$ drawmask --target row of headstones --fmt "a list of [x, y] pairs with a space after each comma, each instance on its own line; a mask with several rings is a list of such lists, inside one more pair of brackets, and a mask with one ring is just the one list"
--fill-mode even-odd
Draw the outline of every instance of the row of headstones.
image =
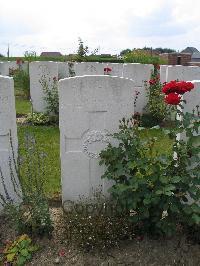
[[[150, 79], [150, 76], [153, 69], [152, 65], [137, 64], [137, 63], [132, 64], [110, 63], [86, 62], [79, 63], [63, 62], [41, 62], [32, 62], [30, 65], [30, 83], [31, 97], [33, 106], [33, 110], [37, 112], [45, 112], [46, 108], [46, 104], [44, 100], [44, 95], [41, 83], [41, 77], [45, 75], [51, 88], [53, 82], [53, 78], [60, 79], [66, 78], [72, 76], [95, 75], [104, 75], [105, 71], [103, 69], [108, 68], [112, 69], [109, 73], [110, 75], [132, 79], [135, 81], [135, 89], [134, 96], [136, 96], [136, 91], [140, 92], [139, 93], [136, 106], [135, 107], [135, 112], [139, 112], [142, 113], [145, 106], [147, 102], [147, 93], [145, 89], [144, 82]], [[160, 76], [161, 82], [167, 82], [171, 80], [182, 80], [187, 81], [196, 80], [200, 80], [200, 67], [196, 66], [182, 66], [178, 65], [174, 66], [165, 65], [161, 65], [160, 70]], [[14, 61], [10, 62], [0, 62], [0, 75], [9, 75], [9, 70], [19, 68], [19, 65]], [[21, 65], [23, 70], [28, 70], [28, 64], [29, 63], [25, 62]]]
[[[104, 171], [104, 166], [99, 166], [99, 153], [107, 144], [109, 140], [107, 133], [112, 133], [118, 130], [119, 119], [124, 117], [128, 118], [134, 112], [133, 99], [135, 82], [131, 80], [117, 77], [105, 76], [81, 76], [83, 77], [67, 78], [59, 81], [60, 120], [60, 149], [62, 186], [62, 195], [63, 201], [68, 200], [77, 200], [80, 196], [91, 197], [94, 190], [101, 188], [102, 192], [106, 194], [107, 188], [111, 185], [108, 181], [100, 179]], [[17, 147], [17, 140], [16, 117], [14, 94], [14, 86], [12, 78], [0, 76], [0, 167], [1, 171], [0, 178], [0, 193], [5, 196], [5, 186], [8, 193], [15, 201], [18, 199], [13, 189], [11, 179], [9, 158], [12, 158], [13, 151], [16, 155]], [[184, 94], [184, 98], [187, 102], [185, 111], [191, 111], [196, 105], [200, 105], [200, 81], [195, 82], [195, 89], [189, 93]], [[11, 133], [13, 150], [10, 144], [10, 132]]]
[[185, 81], [200, 80], [200, 67], [196, 66], [187, 66], [177, 65], [173, 66], [169, 65], [161, 65], [160, 68], [160, 79], [162, 83], [164, 82], [168, 82], [172, 80], [178, 80]]
[[45, 112], [46, 105], [44, 99], [44, 95], [41, 80], [42, 77], [46, 77], [47, 82], [48, 80], [49, 87], [51, 87], [54, 79], [61, 79], [66, 78], [72, 76], [95, 75], [104, 75], [105, 73], [104, 69], [106, 68], [111, 69], [109, 75], [114, 76], [122, 77], [134, 80], [134, 93], [139, 90], [140, 94], [137, 101], [136, 110], [138, 112], [142, 112], [144, 107], [147, 102], [146, 92], [144, 84], [144, 81], [149, 80], [153, 69], [153, 65], [137, 64], [124, 64], [114, 63], [106, 64], [108, 63], [88, 62], [77, 63], [47, 62], [32, 62], [29, 67], [30, 79], [30, 92], [33, 106], [33, 110], [37, 112]]
[[[5, 76], [9, 76], [11, 71], [14, 70], [19, 69], [19, 63], [18, 65], [16, 61], [4, 61], [0, 62], [0, 75]], [[21, 69], [25, 71], [28, 71], [28, 62], [25, 62], [21, 64]]]
[[[140, 87], [144, 80], [148, 80], [153, 66], [147, 65], [133, 63], [135, 64], [110, 63], [87, 62], [77, 63], [57, 62], [58, 67], [56, 73], [55, 73], [58, 78], [61, 79], [74, 75], [78, 76], [87, 75], [104, 75], [104, 68], [108, 67], [112, 70], [110, 74], [113, 76], [125, 77], [127, 78], [134, 79], [136, 83]], [[171, 80], [176, 80], [176, 79], [188, 81], [189, 80], [200, 80], [200, 67], [196, 66], [187, 66], [177, 65], [173, 66], [169, 65], [160, 65], [160, 76], [161, 82], [167, 82]], [[0, 63], [0, 75], [7, 76], [9, 75], [9, 69], [18, 69], [19, 65], [14, 61], [4, 61]], [[28, 62], [24, 62], [22, 65], [22, 70], [27, 70]], [[49, 67], [53, 62], [37, 62], [37, 64], [44, 63]]]
[[[95, 75], [104, 75], [105, 71], [103, 70], [106, 68], [111, 68], [110, 75], [115, 76], [122, 77], [134, 80], [135, 84], [134, 85], [135, 90], [134, 93], [134, 97], [136, 97], [136, 92], [139, 92], [137, 103], [135, 107], [135, 112], [139, 112], [142, 113], [147, 102], [147, 93], [144, 82], [149, 80], [153, 69], [153, 65], [141, 64], [134, 63], [132, 64], [110, 63], [87, 62], [77, 63], [66, 63], [58, 62], [60, 63], [50, 62], [34, 62], [30, 64], [30, 80], [31, 96], [33, 104], [33, 109], [38, 112], [45, 112], [45, 101], [43, 100], [44, 96], [42, 88], [40, 81], [42, 75], [45, 76], [50, 77], [50, 84], [53, 80], [53, 76], [57, 79], [61, 79], [72, 76]], [[188, 81], [195, 80], [200, 80], [200, 67], [196, 66], [170, 66], [162, 65], [160, 68], [160, 74], [161, 82], [167, 82], [171, 80], [176, 80], [176, 79]]]

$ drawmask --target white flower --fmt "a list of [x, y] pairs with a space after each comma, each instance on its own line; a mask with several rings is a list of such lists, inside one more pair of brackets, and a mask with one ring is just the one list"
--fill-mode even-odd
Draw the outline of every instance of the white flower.
[[162, 217], [161, 219], [165, 219], [168, 215], [168, 213], [166, 209], [164, 212], [163, 210]]

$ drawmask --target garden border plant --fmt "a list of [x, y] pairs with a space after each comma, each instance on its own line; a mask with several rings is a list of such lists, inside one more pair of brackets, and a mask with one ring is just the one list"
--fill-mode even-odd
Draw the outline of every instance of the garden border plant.
[[37, 235], [41, 236], [46, 235], [51, 236], [53, 228], [49, 210], [48, 200], [44, 191], [45, 173], [43, 163], [46, 156], [45, 154], [39, 151], [34, 137], [28, 134], [25, 135], [25, 140], [24, 149], [21, 154], [18, 154], [17, 160], [13, 150], [11, 131], [10, 134], [10, 142], [12, 154], [9, 160], [10, 174], [13, 188], [19, 200], [17, 204], [10, 196], [4, 181], [5, 178], [1, 170], [0, 176], [2, 184], [6, 195], [0, 194], [1, 205], [3, 206], [5, 214], [9, 217], [11, 222], [18, 233], [27, 233], [33, 235]]
[[[163, 130], [173, 141], [173, 151], [170, 155], [166, 154], [153, 154], [153, 148], [156, 142], [156, 138], [151, 138], [147, 140], [142, 140], [139, 133], [141, 129], [134, 122], [134, 117], [127, 119], [124, 118], [120, 121], [119, 132], [113, 134], [113, 138], [117, 140], [118, 145], [114, 146], [110, 143], [106, 149], [99, 154], [101, 159], [100, 164], [104, 164], [107, 168], [102, 178], [105, 178], [114, 181], [114, 185], [111, 187], [110, 192], [113, 198], [120, 201], [121, 205], [134, 213], [130, 218], [135, 226], [142, 232], [155, 235], [172, 235], [176, 231], [176, 227], [178, 223], [184, 224], [188, 226], [199, 226], [200, 222], [200, 207], [198, 203], [200, 195], [200, 180], [199, 151], [200, 147], [193, 145], [195, 139], [194, 132], [199, 132], [200, 122], [199, 115], [184, 113], [180, 94], [187, 92], [194, 88], [193, 83], [174, 82], [171, 87], [167, 83], [163, 90], [168, 86], [168, 90], [165, 97], [166, 103], [171, 105], [182, 119], [176, 118], [176, 126], [169, 130]], [[179, 140], [176, 134], [186, 132], [187, 140]], [[174, 154], [178, 155], [175, 158]]]
[[147, 94], [148, 102], [144, 109], [145, 113], [140, 117], [141, 126], [149, 126], [151, 127], [156, 125], [160, 125], [165, 119], [166, 121], [169, 114], [169, 109], [167, 105], [165, 104], [164, 100], [164, 96], [162, 92], [162, 90], [163, 84], [160, 82], [159, 65], [155, 65], [154, 68], [154, 72], [153, 70], [151, 74], [151, 78], [149, 81], [145, 81], [145, 86]]
[[3, 251], [3, 256], [2, 261], [3, 261], [5, 265], [12, 265], [23, 266], [28, 261], [32, 258], [32, 254], [38, 250], [39, 248], [39, 246], [33, 244], [31, 239], [28, 235], [24, 234], [25, 235], [18, 236], [12, 243], [11, 241], [7, 242], [6, 246]]

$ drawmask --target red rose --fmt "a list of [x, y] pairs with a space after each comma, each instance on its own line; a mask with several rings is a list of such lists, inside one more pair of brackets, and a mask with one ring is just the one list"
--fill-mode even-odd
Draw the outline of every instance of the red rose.
[[171, 81], [165, 84], [162, 89], [162, 92], [167, 95], [168, 94], [173, 92], [176, 93], [181, 94], [181, 95], [187, 92], [192, 90], [194, 87], [194, 85], [190, 82], [181, 81], [177, 81], [173, 80], [175, 81]]
[[17, 58], [16, 63], [18, 65], [20, 65], [22, 62], [23, 61], [19, 58]]
[[156, 84], [157, 81], [155, 79], [151, 79], [150, 81], [149, 79], [149, 84], [152, 85]]
[[107, 67], [105, 69], [104, 67], [104, 72], [111, 72], [113, 70], [111, 68]]
[[180, 103], [181, 97], [180, 95], [172, 92], [173, 93], [169, 93], [169, 94], [165, 96], [165, 102], [168, 104], [174, 105], [178, 105]]

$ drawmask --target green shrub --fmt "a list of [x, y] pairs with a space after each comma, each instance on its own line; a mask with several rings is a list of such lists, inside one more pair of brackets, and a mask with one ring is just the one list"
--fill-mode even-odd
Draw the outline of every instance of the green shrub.
[[148, 128], [148, 125], [153, 126], [161, 123], [168, 118], [169, 114], [169, 111], [167, 105], [164, 101], [164, 94], [162, 93], [162, 89], [163, 85], [160, 81], [159, 73], [158, 72], [156, 68], [155, 68], [154, 72], [152, 72], [150, 80], [145, 82], [145, 85], [147, 93], [148, 102], [144, 109], [145, 110], [145, 114], [141, 117], [142, 121], [141, 120], [142, 126], [147, 126]]
[[27, 122], [32, 124], [35, 125], [46, 125], [50, 124], [51, 120], [50, 122], [50, 117], [47, 115], [43, 113], [38, 113], [32, 112], [34, 113], [29, 113], [27, 116], [26, 122], [27, 120]]
[[46, 103], [46, 114], [53, 117], [55, 121], [59, 119], [59, 105], [58, 86], [58, 82], [57, 77], [53, 77], [53, 80], [51, 80], [51, 78], [44, 75], [43, 75], [40, 80], [40, 82], [42, 86], [44, 94], [44, 100]]
[[16, 84], [14, 85], [16, 86], [21, 90], [22, 90], [23, 94], [27, 100], [28, 99], [30, 98], [30, 80], [29, 73], [26, 73], [28, 72], [21, 69], [19, 69], [14, 71], [14, 75], [13, 77]]
[[124, 58], [124, 62], [131, 63], [151, 64], [161, 64], [165, 62], [161, 60], [159, 56], [157, 56], [153, 55], [153, 56], [146, 51], [139, 49], [135, 49], [130, 52], [126, 54], [125, 54]]
[[161, 120], [156, 117], [155, 117], [150, 113], [145, 113], [141, 115], [139, 119], [139, 122], [140, 126], [150, 128], [154, 126], [159, 125], [162, 120]]
[[[106, 170], [102, 177], [114, 181], [114, 184], [110, 190], [112, 197], [120, 202], [122, 209], [134, 210], [134, 216], [131, 217], [133, 224], [145, 232], [152, 234], [157, 234], [172, 235], [176, 229], [177, 222], [181, 222], [192, 225], [196, 224], [200, 225], [200, 206], [197, 204], [199, 199], [200, 193], [199, 184], [200, 186], [199, 163], [199, 149], [191, 145], [192, 137], [192, 132], [198, 128], [199, 122], [197, 123], [193, 116], [187, 115], [184, 120], [176, 123], [180, 123], [179, 127], [168, 132], [173, 141], [173, 154], [154, 154], [153, 150], [156, 143], [156, 138], [152, 138], [143, 140], [140, 137], [138, 125], [134, 125], [133, 118], [127, 120], [123, 119], [120, 123], [119, 132], [112, 135], [119, 145], [115, 146], [109, 144], [107, 148], [100, 154], [101, 159], [100, 164], [105, 164]], [[190, 141], [185, 142], [176, 140], [176, 133], [185, 130]], [[174, 158], [174, 154], [178, 155], [177, 159]], [[193, 201], [190, 205], [189, 197]], [[197, 162], [193, 166], [192, 162]]]

